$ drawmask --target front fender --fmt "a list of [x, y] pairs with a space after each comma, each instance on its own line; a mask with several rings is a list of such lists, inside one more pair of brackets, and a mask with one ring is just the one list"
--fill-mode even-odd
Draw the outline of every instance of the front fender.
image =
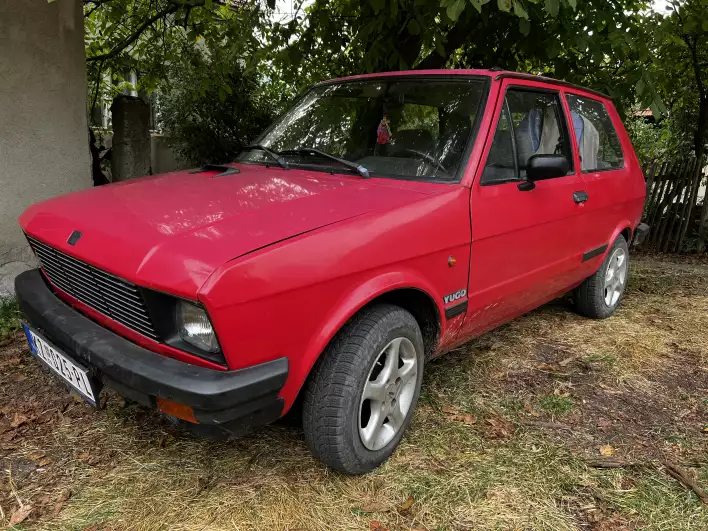
[[325, 318], [317, 328], [320, 332], [311, 336], [311, 340], [307, 345], [302, 356], [290, 360], [290, 377], [283, 390], [283, 397], [292, 397], [292, 401], [286, 400], [285, 409], [289, 408], [306, 380], [312, 368], [330, 342], [347, 321], [368, 304], [380, 297], [399, 289], [416, 289], [429, 297], [434, 303], [440, 318], [441, 334], [447, 324], [441, 294], [437, 292], [436, 288], [421, 275], [413, 270], [384, 272], [370, 278], [347, 293], [335, 304], [334, 311]]
[[413, 288], [425, 293], [432, 299], [441, 317], [443, 335], [448, 327], [444, 316], [443, 297], [467, 288], [470, 251], [469, 189], [452, 185], [403, 207], [362, 215], [254, 252], [226, 264], [212, 275], [200, 291], [199, 299], [208, 310], [230, 369], [234, 370], [286, 356], [289, 361], [290, 373], [282, 394], [286, 409], [290, 407], [320, 354], [344, 323], [366, 304], [385, 293], [402, 288]]

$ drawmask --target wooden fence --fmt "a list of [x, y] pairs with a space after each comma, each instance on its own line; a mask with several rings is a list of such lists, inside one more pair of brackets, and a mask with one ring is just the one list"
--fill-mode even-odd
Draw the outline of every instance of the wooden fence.
[[686, 239], [695, 229], [694, 217], [698, 210], [697, 205], [698, 196], [705, 173], [706, 160], [704, 156], [700, 163], [694, 158], [688, 158], [682, 161], [654, 161], [644, 165], [643, 169], [646, 180], [647, 191], [643, 219], [651, 228], [650, 235], [642, 247], [658, 252], [678, 252], [683, 250]]

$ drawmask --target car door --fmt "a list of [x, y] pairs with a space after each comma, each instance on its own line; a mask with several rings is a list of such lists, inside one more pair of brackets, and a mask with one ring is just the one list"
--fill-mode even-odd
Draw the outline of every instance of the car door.
[[[503, 82], [485, 152], [472, 187], [471, 200], [472, 239], [467, 313], [461, 331], [461, 338], [476, 335], [537, 306], [553, 298], [581, 281], [579, 266], [583, 246], [577, 237], [582, 221], [582, 203], [583, 179], [573, 167], [574, 158], [567, 120], [568, 111], [560, 91], [538, 82], [508, 79]], [[535, 187], [526, 186], [525, 169], [529, 157], [537, 154], [554, 154], [566, 156], [571, 169], [565, 176], [536, 181]]]
[[[586, 243], [586, 256], [595, 255], [586, 261], [591, 273], [596, 270], [603, 258], [605, 249], [613, 243], [613, 235], [623, 228], [636, 226], [643, 210], [645, 181], [638, 177], [641, 171], [629, 139], [622, 129], [618, 114], [609, 101], [571, 90], [565, 94], [572, 121], [572, 137], [577, 146], [578, 157], [577, 161], [588, 197], [585, 210], [588, 221], [584, 226], [583, 239]], [[614, 123], [620, 124], [619, 132]]]

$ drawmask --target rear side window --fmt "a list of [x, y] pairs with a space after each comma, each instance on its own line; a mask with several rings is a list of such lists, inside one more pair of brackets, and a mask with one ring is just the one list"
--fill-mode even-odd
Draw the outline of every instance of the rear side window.
[[564, 155], [572, 168], [572, 161], [566, 126], [558, 94], [549, 92], [541, 92], [524, 89], [509, 89], [506, 94], [503, 106], [481, 180], [482, 185], [497, 184], [525, 179], [527, 162], [532, 155], [548, 154]]
[[585, 172], [618, 169], [624, 166], [624, 158], [620, 142], [616, 131], [605, 106], [602, 102], [592, 99], [568, 94], [567, 98], [571, 112], [581, 163], [581, 170]]

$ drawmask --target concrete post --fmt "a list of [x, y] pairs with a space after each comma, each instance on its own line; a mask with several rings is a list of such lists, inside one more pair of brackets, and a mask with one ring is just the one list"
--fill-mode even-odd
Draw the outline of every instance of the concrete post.
[[32, 203], [91, 186], [86, 109], [86, 68], [82, 3], [75, 0], [0, 0], [0, 150], [0, 297], [14, 293], [14, 276], [36, 264], [16, 218]]
[[112, 181], [116, 182], [144, 176], [150, 174], [150, 165], [151, 147], [149, 127], [150, 123], [150, 110], [149, 105], [139, 98], [126, 95], [119, 95], [113, 102], [111, 108], [112, 114], [113, 134], [111, 158]]

